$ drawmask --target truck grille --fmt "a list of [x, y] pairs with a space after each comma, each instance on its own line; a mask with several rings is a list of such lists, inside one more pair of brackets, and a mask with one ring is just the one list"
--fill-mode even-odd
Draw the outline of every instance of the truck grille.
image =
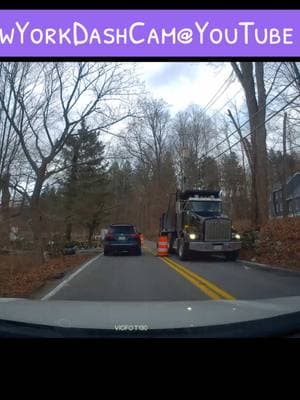
[[226, 241], [231, 240], [231, 221], [228, 219], [210, 219], [205, 221], [205, 240], [208, 241]]

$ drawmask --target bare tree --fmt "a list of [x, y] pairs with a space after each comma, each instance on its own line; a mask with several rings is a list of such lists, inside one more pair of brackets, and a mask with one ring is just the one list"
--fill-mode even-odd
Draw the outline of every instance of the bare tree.
[[171, 185], [173, 185], [173, 180], [169, 176], [173, 172], [168, 154], [170, 138], [170, 115], [168, 109], [168, 105], [162, 100], [150, 98], [144, 98], [137, 103], [137, 116], [131, 120], [122, 136], [123, 147], [125, 151], [132, 159], [135, 170], [135, 190], [136, 194], [135, 199], [137, 203], [137, 212], [139, 212], [139, 224], [142, 229], [147, 229], [152, 233], [157, 227], [157, 223], [167, 200], [167, 194]]
[[[30, 165], [35, 177], [33, 189], [30, 195], [30, 206], [32, 221], [32, 228], [35, 247], [39, 252], [39, 260], [43, 261], [43, 234], [42, 215], [40, 209], [40, 197], [43, 185], [49, 178], [68, 167], [60, 164], [60, 153], [66, 141], [83, 120], [93, 116], [97, 122], [97, 130], [105, 129], [127, 117], [129, 113], [117, 114], [112, 104], [120, 95], [129, 90], [132, 85], [128, 80], [120, 63], [90, 63], [86, 62], [68, 63], [57, 62], [45, 63], [14, 62], [14, 63], [1, 63], [0, 103], [12, 128], [17, 134], [23, 151]], [[16, 105], [16, 111], [7, 105], [3, 93], [3, 82], [9, 81], [13, 99]]]
[[[268, 162], [266, 142], [266, 138], [267, 134], [265, 121], [266, 117], [266, 94], [264, 78], [264, 62], [239, 62], [231, 62], [232, 66], [244, 90], [245, 94], [249, 118], [249, 122], [251, 133], [250, 139], [252, 152], [249, 155], [249, 160], [251, 159], [253, 198], [254, 205], [253, 210], [253, 221], [256, 226], [260, 226], [268, 220], [269, 211], [268, 192], [269, 194], [268, 181]], [[248, 147], [245, 141], [245, 150]]]
[[170, 119], [167, 105], [164, 101], [151, 98], [144, 98], [138, 102], [138, 106], [137, 117], [133, 119], [127, 128], [127, 134], [123, 138], [125, 146], [129, 153], [132, 156], [147, 163], [158, 176], [161, 172], [161, 163], [164, 149], [166, 145], [166, 141]]
[[[10, 208], [11, 194], [10, 190], [11, 182], [11, 175], [13, 167], [13, 164], [20, 152], [20, 141], [7, 116], [2, 106], [0, 108], [0, 182], [1, 204], [1, 244], [6, 245], [9, 243], [10, 226]], [[3, 101], [7, 109], [10, 109], [12, 114], [16, 117], [17, 109], [17, 102], [13, 95], [13, 92], [10, 86], [10, 83], [8, 79], [3, 79], [2, 92]], [[0, 77], [3, 73], [2, 67], [0, 64]]]
[[179, 167], [177, 171], [183, 186], [191, 188], [194, 186], [199, 185], [199, 158], [208, 151], [208, 148], [216, 136], [211, 119], [196, 105], [189, 106], [185, 111], [178, 112], [174, 119], [173, 126], [174, 135], [172, 139], [172, 145], [174, 149], [176, 159]]

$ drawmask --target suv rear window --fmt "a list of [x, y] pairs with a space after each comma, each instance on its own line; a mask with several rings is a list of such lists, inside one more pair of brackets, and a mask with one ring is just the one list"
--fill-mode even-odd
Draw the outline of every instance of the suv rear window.
[[112, 226], [114, 227], [110, 227], [111, 234], [112, 233], [120, 233], [129, 234], [136, 233], [136, 232], [133, 226]]

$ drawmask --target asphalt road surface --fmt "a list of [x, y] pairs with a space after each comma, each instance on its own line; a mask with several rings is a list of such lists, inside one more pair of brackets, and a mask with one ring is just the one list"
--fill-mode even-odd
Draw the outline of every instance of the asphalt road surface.
[[266, 270], [246, 265], [241, 262], [227, 262], [223, 259], [217, 257], [205, 258], [196, 256], [190, 261], [180, 261], [176, 255], [171, 255], [165, 259], [154, 256], [155, 245], [147, 241], [142, 256], [124, 255], [106, 256], [100, 255], [87, 264], [73, 271], [61, 280], [50, 285], [38, 296], [43, 300], [53, 300], [120, 301], [185, 301], [214, 299], [243, 300], [258, 299], [300, 295], [300, 273], [283, 271]]

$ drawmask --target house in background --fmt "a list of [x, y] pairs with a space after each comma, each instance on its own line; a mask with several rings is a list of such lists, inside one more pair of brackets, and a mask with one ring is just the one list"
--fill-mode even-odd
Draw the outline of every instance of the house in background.
[[[288, 204], [289, 216], [300, 216], [300, 170], [287, 179], [287, 200]], [[283, 213], [283, 207], [282, 188], [281, 186], [273, 187], [271, 201], [271, 217], [282, 217]]]

